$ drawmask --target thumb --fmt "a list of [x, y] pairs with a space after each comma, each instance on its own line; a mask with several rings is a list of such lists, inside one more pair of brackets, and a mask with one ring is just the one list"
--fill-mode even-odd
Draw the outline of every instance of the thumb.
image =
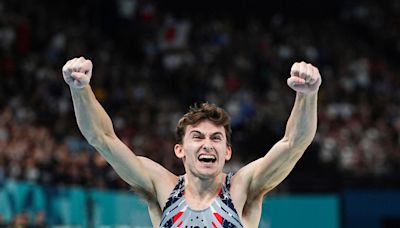
[[76, 80], [80, 80], [84, 78], [85, 74], [80, 72], [72, 72], [71, 75], [72, 78]]
[[299, 77], [295, 76], [291, 76], [291, 77], [287, 79], [287, 82], [288, 86], [292, 87], [298, 85], [303, 85], [305, 84], [305, 80]]
[[73, 87], [78, 88], [82, 88], [87, 85], [88, 85], [90, 81], [90, 77], [84, 74], [86, 73], [77, 72], [73, 72], [72, 74], [71, 72], [71, 77], [73, 80]]

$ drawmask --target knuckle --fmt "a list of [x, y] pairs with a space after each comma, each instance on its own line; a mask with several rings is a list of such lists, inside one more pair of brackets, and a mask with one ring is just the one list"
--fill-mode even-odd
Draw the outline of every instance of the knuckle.
[[87, 60], [86, 59], [85, 64], [90, 67], [92, 66], [92, 64], [91, 60]]
[[295, 72], [299, 70], [299, 68], [298, 63], [294, 63], [291, 68], [291, 72]]

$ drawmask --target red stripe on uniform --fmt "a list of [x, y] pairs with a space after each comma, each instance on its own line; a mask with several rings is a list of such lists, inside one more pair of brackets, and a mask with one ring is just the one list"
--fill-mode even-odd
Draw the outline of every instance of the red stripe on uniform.
[[174, 223], [182, 216], [183, 212], [181, 211], [182, 212], [178, 212], [173, 218], [173, 223]]
[[221, 225], [223, 223], [223, 219], [221, 215], [216, 212], [213, 213], [216, 218], [219, 222]]

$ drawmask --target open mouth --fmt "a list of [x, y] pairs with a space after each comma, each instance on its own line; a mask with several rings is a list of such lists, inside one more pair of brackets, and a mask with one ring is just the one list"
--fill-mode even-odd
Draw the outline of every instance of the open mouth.
[[215, 156], [213, 155], [208, 155], [202, 154], [198, 156], [198, 160], [201, 162], [209, 163], [213, 163], [217, 160]]

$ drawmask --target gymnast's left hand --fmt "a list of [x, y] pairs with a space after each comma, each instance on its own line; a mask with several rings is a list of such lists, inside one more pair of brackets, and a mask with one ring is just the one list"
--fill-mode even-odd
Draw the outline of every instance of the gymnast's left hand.
[[321, 76], [319, 71], [316, 67], [311, 64], [303, 62], [297, 62], [292, 65], [290, 74], [291, 76], [287, 79], [287, 83], [289, 87], [298, 92], [306, 94], [312, 94], [317, 92], [321, 84]]

